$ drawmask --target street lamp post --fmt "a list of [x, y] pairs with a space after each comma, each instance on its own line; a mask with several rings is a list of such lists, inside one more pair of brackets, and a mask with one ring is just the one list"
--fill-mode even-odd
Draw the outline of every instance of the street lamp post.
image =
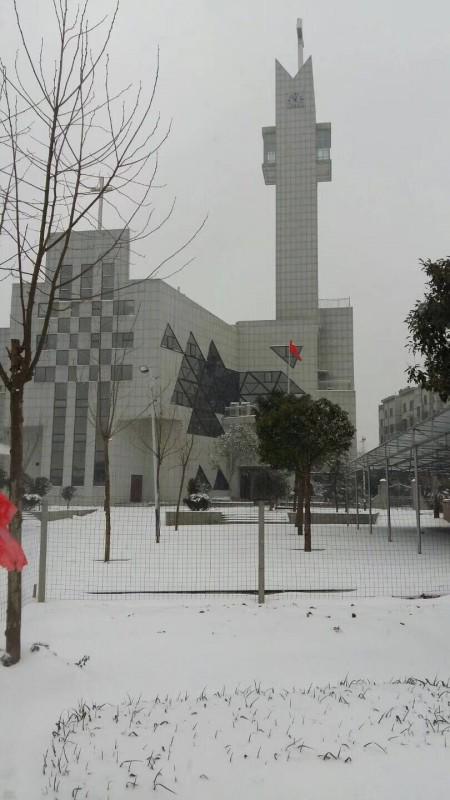
[[[158, 473], [158, 457], [157, 450], [156, 429], [155, 400], [154, 397], [150, 407], [152, 442], [153, 471], [154, 487], [155, 522], [156, 543], [160, 543], [160, 497]], [[156, 377], [153, 376], [148, 366], [142, 365], [139, 369], [142, 374], [149, 374], [154, 388], [156, 381]]]

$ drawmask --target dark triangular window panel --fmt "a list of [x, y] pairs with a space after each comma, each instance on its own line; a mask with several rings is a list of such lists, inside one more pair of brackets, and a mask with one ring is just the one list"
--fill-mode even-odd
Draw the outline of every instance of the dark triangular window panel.
[[196, 475], [195, 480], [200, 489], [204, 489], [204, 490], [208, 491], [212, 488], [211, 484], [204, 471], [201, 465], [199, 465]]
[[[277, 346], [271, 346], [271, 350], [277, 355], [287, 364], [292, 368], [296, 366], [298, 359], [293, 355], [289, 353], [289, 345], [279, 345]], [[299, 347], [300, 354], [302, 350], [302, 347]]]
[[223, 429], [216, 417], [211, 411], [202, 408], [201, 410], [195, 409], [192, 413], [188, 429], [188, 433], [207, 437], [215, 438], [223, 434]]
[[197, 358], [196, 356], [192, 356], [186, 355], [184, 360], [189, 366], [198, 381], [200, 379], [204, 371], [205, 366], [205, 362], [201, 359]]
[[191, 367], [188, 361], [186, 355], [182, 361], [180, 368], [179, 377], [180, 378], [191, 381], [197, 383], [197, 376], [195, 371]]
[[204, 362], [205, 360], [200, 348], [192, 332], [191, 332], [188, 339], [186, 346], [185, 352], [187, 356], [191, 356]]
[[214, 490], [219, 491], [229, 491], [229, 484], [227, 480], [222, 471], [218, 469], [214, 485]]
[[251, 373], [245, 373], [241, 380], [241, 385], [240, 389], [241, 393], [251, 391], [258, 385], [258, 381], [255, 379]]
[[181, 386], [184, 393], [191, 403], [191, 407], [193, 408], [197, 397], [198, 389], [198, 385], [192, 382], [180, 378], [177, 382], [177, 385]]
[[178, 380], [175, 385], [171, 401], [174, 404], [190, 408], [194, 407], [189, 397], [184, 390], [184, 388], [181, 381]]
[[209, 347], [207, 359], [209, 363], [213, 363], [224, 367], [224, 364], [219, 352], [213, 340], [212, 340]]
[[[280, 391], [287, 393], [288, 389], [288, 382], [287, 377], [284, 373], [280, 373], [280, 377], [276, 388]], [[305, 394], [304, 390], [302, 389], [291, 379], [289, 382], [289, 393], [293, 395], [301, 395]]]
[[183, 353], [183, 351], [170, 325], [171, 324], [167, 324], [161, 343], [160, 347], [176, 352]]

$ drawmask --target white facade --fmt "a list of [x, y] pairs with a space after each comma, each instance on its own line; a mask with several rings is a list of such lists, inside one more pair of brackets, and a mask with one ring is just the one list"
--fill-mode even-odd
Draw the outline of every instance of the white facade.
[[434, 416], [450, 406], [450, 402], [443, 402], [436, 393], [427, 391], [417, 386], [411, 386], [402, 389], [396, 394], [383, 398], [379, 406], [379, 441], [382, 443], [398, 434], [407, 430]]
[[[311, 58], [302, 64], [303, 34], [298, 26], [300, 67], [294, 78], [276, 63], [276, 126], [263, 129], [265, 183], [276, 185], [276, 319], [226, 323], [160, 280], [133, 280], [129, 272], [129, 231], [98, 230], [73, 233], [65, 258], [59, 296], [33, 382], [26, 387], [27, 472], [50, 477], [57, 495], [63, 486], [76, 485], [78, 498], [100, 500], [103, 494], [103, 447], [99, 431], [107, 404], [114, 409], [110, 441], [114, 502], [153, 500], [151, 400], [156, 398], [168, 452], [162, 468], [162, 501], [174, 501], [180, 481], [179, 448], [191, 433], [196, 445], [186, 478], [196, 475], [199, 467], [213, 488], [224, 485], [213, 458], [214, 438], [221, 433], [224, 410], [234, 402], [255, 402], [259, 396], [276, 388], [288, 390], [294, 393], [303, 392], [337, 401], [355, 421], [352, 310], [348, 301], [319, 303], [318, 296], [317, 221], [317, 182], [331, 180], [330, 123], [316, 123], [313, 76]], [[41, 284], [34, 322], [34, 336], [40, 336], [47, 284]], [[21, 335], [17, 327], [19, 295], [17, 285], [13, 292], [10, 336]], [[287, 353], [290, 339], [300, 347], [303, 361], [295, 363]], [[45, 268], [51, 275], [58, 253], [56, 246]]]

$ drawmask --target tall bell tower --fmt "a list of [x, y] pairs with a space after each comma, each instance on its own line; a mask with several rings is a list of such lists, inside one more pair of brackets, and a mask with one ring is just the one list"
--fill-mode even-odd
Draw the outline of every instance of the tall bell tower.
[[276, 126], [263, 128], [264, 153], [263, 172], [266, 185], [276, 185], [276, 320], [285, 320], [312, 317], [318, 314], [318, 265], [317, 182], [331, 180], [331, 123], [316, 123], [313, 70], [311, 56], [303, 63], [303, 26], [300, 18], [297, 22], [298, 72], [292, 77], [280, 63], [276, 60]]

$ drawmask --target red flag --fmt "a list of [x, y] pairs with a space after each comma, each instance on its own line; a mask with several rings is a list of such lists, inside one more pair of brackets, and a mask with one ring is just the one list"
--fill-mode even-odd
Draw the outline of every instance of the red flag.
[[291, 340], [290, 339], [289, 346], [289, 353], [295, 357], [297, 361], [303, 361], [299, 347]]
[[9, 531], [7, 527], [13, 518], [17, 510], [7, 497], [0, 493], [0, 566], [4, 567], [9, 571], [21, 571], [28, 563], [22, 548]]

